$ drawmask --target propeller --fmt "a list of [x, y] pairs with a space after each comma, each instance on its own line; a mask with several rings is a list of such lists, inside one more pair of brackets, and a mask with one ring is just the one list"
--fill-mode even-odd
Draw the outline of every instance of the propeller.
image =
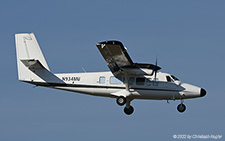
[[153, 71], [154, 75], [154, 79], [156, 82], [156, 78], [157, 72], [159, 69], [159, 67], [157, 65], [158, 60], [156, 56], [156, 60], [155, 65]]

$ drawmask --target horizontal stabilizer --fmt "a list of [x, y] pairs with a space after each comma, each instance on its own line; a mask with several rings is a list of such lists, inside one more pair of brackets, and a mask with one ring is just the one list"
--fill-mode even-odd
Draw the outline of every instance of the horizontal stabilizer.
[[31, 59], [21, 59], [21, 61], [24, 65], [30, 69], [41, 69], [45, 68], [41, 63], [39, 60]]

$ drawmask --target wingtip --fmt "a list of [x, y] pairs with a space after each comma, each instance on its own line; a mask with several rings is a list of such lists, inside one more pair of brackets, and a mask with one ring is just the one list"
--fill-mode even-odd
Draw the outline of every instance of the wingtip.
[[115, 40], [108, 40], [104, 41], [98, 43], [100, 44], [108, 44], [119, 45], [123, 45], [121, 41]]

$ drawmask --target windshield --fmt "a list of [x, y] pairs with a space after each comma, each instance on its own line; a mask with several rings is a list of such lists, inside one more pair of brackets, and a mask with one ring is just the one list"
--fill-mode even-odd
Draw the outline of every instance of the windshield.
[[175, 81], [179, 81], [179, 79], [172, 75], [171, 76]]

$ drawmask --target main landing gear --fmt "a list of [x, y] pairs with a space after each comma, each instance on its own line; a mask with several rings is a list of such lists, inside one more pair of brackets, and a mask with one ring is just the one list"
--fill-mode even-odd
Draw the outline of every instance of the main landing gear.
[[116, 100], [117, 104], [120, 106], [122, 106], [126, 104], [126, 106], [124, 108], [124, 113], [128, 115], [130, 115], [134, 112], [134, 108], [130, 105], [130, 103], [132, 99], [126, 98], [122, 96], [119, 96]]
[[130, 108], [124, 107], [124, 113], [128, 115], [130, 115], [134, 112], [134, 108], [132, 106], [128, 107]]
[[181, 98], [181, 104], [180, 104], [177, 106], [177, 110], [182, 113], [186, 110], [186, 106], [183, 104], [183, 100]]
[[119, 96], [116, 100], [116, 101], [119, 106], [123, 106], [126, 102], [126, 98], [122, 96]]

